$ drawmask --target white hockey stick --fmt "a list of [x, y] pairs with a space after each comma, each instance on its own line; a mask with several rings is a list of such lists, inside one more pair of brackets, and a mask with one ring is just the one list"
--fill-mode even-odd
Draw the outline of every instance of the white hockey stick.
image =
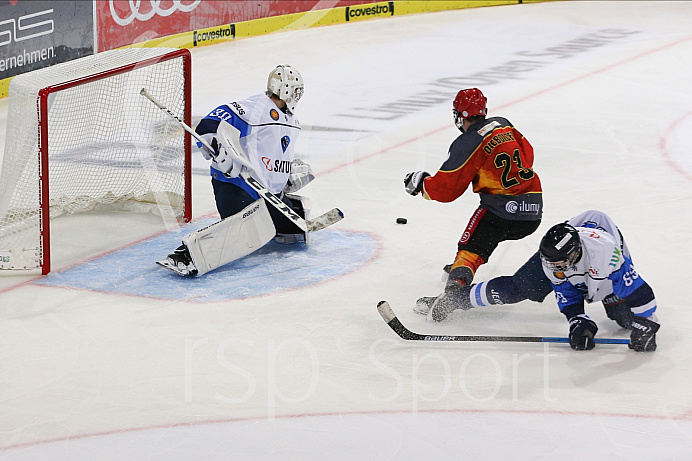
[[[294, 223], [299, 228], [304, 232], [312, 232], [326, 227], [324, 216], [329, 220], [329, 225], [342, 219], [344, 214], [339, 210], [335, 208], [313, 220], [306, 221], [254, 178], [248, 174], [243, 172], [239, 175], [263, 198]], [[199, 135], [181, 119], [166, 107], [159, 102], [144, 88], [139, 93], [144, 96], [160, 109], [179, 123], [185, 131], [202, 144], [212, 157], [216, 158], [216, 152], [211, 145]], [[249, 161], [233, 152], [231, 155], [250, 170], [253, 169]]]

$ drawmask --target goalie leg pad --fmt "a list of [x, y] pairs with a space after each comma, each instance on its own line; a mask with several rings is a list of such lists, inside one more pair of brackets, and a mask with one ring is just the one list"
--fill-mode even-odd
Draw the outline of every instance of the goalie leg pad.
[[199, 276], [226, 264], [250, 254], [268, 243], [275, 236], [276, 231], [268, 211], [266, 203], [263, 199], [259, 199], [248, 206], [238, 213], [188, 235], [183, 238], [183, 243], [187, 246], [194, 264], [198, 271]]

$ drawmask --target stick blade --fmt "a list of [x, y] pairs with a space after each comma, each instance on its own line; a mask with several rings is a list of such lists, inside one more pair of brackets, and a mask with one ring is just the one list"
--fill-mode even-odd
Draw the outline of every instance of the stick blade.
[[381, 316], [386, 323], [392, 322], [390, 321], [397, 317], [396, 316], [391, 307], [387, 301], [380, 301], [377, 306], [378, 311]]
[[344, 214], [337, 208], [335, 208], [313, 219], [309, 219], [306, 223], [308, 232], [314, 232], [325, 228], [340, 221], [344, 218]]

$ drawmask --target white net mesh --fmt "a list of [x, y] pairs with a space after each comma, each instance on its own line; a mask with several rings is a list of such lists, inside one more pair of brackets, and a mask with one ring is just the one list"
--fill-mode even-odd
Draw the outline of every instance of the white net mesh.
[[[185, 111], [185, 83], [182, 57], [178, 57], [149, 65], [137, 65], [131, 70], [51, 93], [49, 97], [47, 118], [49, 163], [48, 173], [50, 217], [110, 207], [181, 216], [184, 210], [185, 171], [184, 130], [139, 93], [143, 87], [181, 118]], [[39, 123], [38, 96], [41, 89], [61, 83], [80, 79], [170, 53], [172, 49], [151, 48], [113, 50], [17, 76], [10, 83], [6, 142], [0, 177], [0, 269], [30, 269], [40, 266], [40, 230], [41, 190], [39, 178]]]

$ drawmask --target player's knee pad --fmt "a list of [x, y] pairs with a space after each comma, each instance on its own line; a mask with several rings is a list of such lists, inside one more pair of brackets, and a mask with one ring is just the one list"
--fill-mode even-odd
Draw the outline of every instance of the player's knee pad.
[[[300, 195], [290, 194], [285, 194], [285, 197], [290, 201], [292, 209], [300, 216], [307, 220], [311, 209], [311, 204], [309, 199]], [[284, 233], [276, 232], [275, 241], [282, 244], [287, 244], [304, 243], [309, 246], [310, 240], [310, 232], [288, 233]]]
[[267, 209], [266, 201], [259, 199], [246, 207], [241, 211], [216, 223], [187, 235], [183, 238], [183, 242], [188, 248], [192, 259], [200, 275], [245, 256], [253, 252], [263, 246], [275, 236], [276, 232], [274, 225]]

